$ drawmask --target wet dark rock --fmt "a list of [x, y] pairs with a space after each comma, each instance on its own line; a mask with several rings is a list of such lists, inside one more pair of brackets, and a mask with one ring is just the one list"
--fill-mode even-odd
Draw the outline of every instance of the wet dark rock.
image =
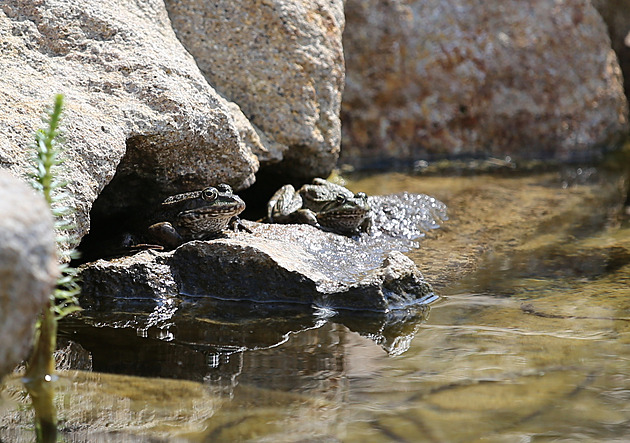
[[353, 238], [322, 231], [310, 225], [265, 224], [246, 222], [252, 232], [228, 233], [214, 240], [189, 242], [170, 252], [144, 251], [128, 257], [91, 263], [83, 267], [83, 312], [78, 316], [65, 320], [60, 329], [62, 336], [78, 343], [90, 353], [95, 371], [129, 373], [163, 377], [184, 377], [197, 380], [235, 380], [242, 371], [244, 352], [257, 349], [271, 349], [285, 342], [291, 335], [307, 329], [317, 329], [331, 322], [344, 325], [375, 342], [391, 355], [404, 353], [428, 312], [428, 304], [438, 299], [413, 262], [400, 252], [413, 246], [415, 240], [445, 217], [443, 204], [427, 196], [414, 193], [375, 198], [371, 201], [378, 224], [371, 234]]
[[417, 240], [447, 217], [442, 203], [426, 195], [402, 193], [369, 198], [376, 222], [371, 232], [352, 237], [326, 232], [309, 225], [264, 224], [244, 221], [251, 232], [228, 232], [214, 240], [189, 242], [170, 252], [147, 250], [130, 256], [109, 260], [100, 260], [83, 266], [82, 313], [65, 321], [60, 327], [62, 337], [78, 343], [89, 353], [95, 371], [141, 374], [147, 376], [224, 380], [230, 387], [242, 371], [245, 351], [257, 349], [271, 349], [288, 340], [291, 335], [303, 330], [320, 328], [329, 323], [342, 324], [375, 342], [391, 355], [398, 355], [406, 351], [428, 311], [428, 304], [438, 298], [415, 264], [402, 253], [418, 246]]
[[[258, 225], [251, 225], [254, 234], [237, 233], [215, 240], [189, 242], [170, 252], [145, 251], [133, 256], [110, 261], [100, 260], [86, 267], [82, 273], [84, 297], [97, 304], [101, 298], [152, 300], [156, 298], [182, 296], [186, 298], [209, 297], [232, 300], [253, 300], [261, 302], [286, 303], [337, 309], [351, 309], [377, 311], [386, 311], [393, 307], [404, 306], [433, 298], [432, 288], [424, 280], [413, 262], [398, 251], [389, 252], [380, 258], [380, 265], [372, 267], [373, 253], [356, 240], [331, 233], [322, 232], [312, 226], [280, 225]], [[337, 245], [341, 246], [340, 250], [350, 253], [341, 254], [335, 250]]]
[[131, 300], [151, 305], [155, 300], [200, 300], [206, 298], [225, 300], [246, 300], [269, 303], [280, 303], [311, 308], [387, 312], [433, 301], [436, 297], [414, 263], [401, 252], [417, 245], [413, 242], [425, 231], [436, 227], [445, 216], [445, 205], [430, 197], [416, 194], [401, 194], [392, 196], [371, 198], [377, 223], [371, 234], [350, 237], [322, 231], [309, 225], [278, 225], [246, 222], [252, 232], [225, 233], [224, 237], [206, 241], [191, 241], [170, 252], [144, 251], [132, 256], [111, 260], [99, 260], [85, 266], [82, 272], [84, 305], [98, 308], [104, 304], [124, 304]]

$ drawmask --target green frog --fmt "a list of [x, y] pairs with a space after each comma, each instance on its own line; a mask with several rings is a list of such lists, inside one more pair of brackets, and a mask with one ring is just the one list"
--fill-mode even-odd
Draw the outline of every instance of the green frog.
[[346, 234], [355, 234], [359, 232], [369, 232], [372, 221], [366, 194], [361, 192], [355, 194], [344, 187], [320, 178], [315, 178], [312, 184], [303, 185], [297, 192], [292, 185], [285, 185], [276, 192], [270, 200], [267, 206], [267, 219], [273, 223], [296, 223], [309, 224], [323, 229]]
[[151, 240], [169, 248], [174, 248], [187, 241], [198, 239], [206, 239], [217, 235], [229, 226], [236, 230], [240, 227], [247, 230], [237, 217], [245, 208], [245, 203], [240, 197], [234, 194], [231, 187], [226, 184], [220, 184], [215, 187], [208, 187], [202, 190], [179, 194], [170, 197], [163, 201], [153, 220], [159, 220], [148, 228], [148, 233]]

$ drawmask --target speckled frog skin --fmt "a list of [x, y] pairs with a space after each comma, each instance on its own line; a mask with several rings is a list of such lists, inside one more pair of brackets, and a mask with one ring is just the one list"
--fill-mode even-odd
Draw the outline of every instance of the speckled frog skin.
[[150, 240], [169, 248], [174, 248], [187, 241], [198, 239], [206, 239], [217, 235], [231, 224], [235, 224], [239, 221], [237, 216], [245, 209], [245, 203], [241, 198], [234, 194], [230, 186], [226, 184], [221, 184], [215, 187], [208, 187], [203, 190], [174, 195], [164, 200], [153, 219], [158, 221], [147, 228]]
[[301, 223], [308, 224], [328, 230], [345, 234], [353, 234], [361, 232], [368, 232], [371, 226], [370, 208], [367, 201], [367, 194], [360, 192], [355, 194], [346, 188], [317, 177], [312, 184], [304, 185], [297, 192], [292, 185], [285, 185], [276, 192], [267, 205], [267, 217], [270, 222], [279, 223]]

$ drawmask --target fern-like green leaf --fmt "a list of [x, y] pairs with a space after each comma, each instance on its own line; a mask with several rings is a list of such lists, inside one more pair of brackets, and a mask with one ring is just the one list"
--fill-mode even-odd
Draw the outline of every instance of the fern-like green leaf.
[[[51, 209], [55, 222], [55, 228], [59, 234], [56, 239], [58, 246], [58, 255], [64, 261], [78, 256], [77, 251], [66, 249], [62, 246], [77, 243], [76, 237], [71, 231], [77, 227], [69, 217], [75, 210], [66, 204], [69, 199], [69, 194], [65, 190], [68, 184], [67, 180], [60, 175], [64, 172], [63, 166], [62, 137], [60, 126], [63, 108], [63, 95], [57, 95], [53, 107], [43, 119], [47, 127], [35, 131], [33, 147], [35, 152], [34, 161], [34, 168], [31, 174], [34, 189], [43, 194]], [[60, 274], [57, 284], [57, 288], [52, 296], [51, 305], [57, 317], [60, 318], [80, 309], [77, 296], [80, 289], [78, 284], [75, 270], [64, 263], [60, 268]]]

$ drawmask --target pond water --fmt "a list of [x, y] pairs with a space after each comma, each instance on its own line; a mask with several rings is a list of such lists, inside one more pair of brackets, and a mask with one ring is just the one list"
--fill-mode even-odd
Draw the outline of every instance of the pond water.
[[[409, 253], [442, 298], [412, 318], [382, 318], [300, 313], [277, 307], [216, 303], [201, 307], [160, 305], [143, 314], [131, 312], [86, 313], [82, 321], [68, 321], [61, 325], [62, 346], [70, 339], [69, 366], [91, 365], [92, 371], [61, 372], [59, 405], [62, 428], [69, 441], [222, 441], [461, 442], [626, 441], [630, 436], [630, 231], [623, 205], [624, 178], [592, 168], [570, 168], [543, 174], [436, 178], [399, 174], [383, 174], [349, 180], [350, 189], [376, 194], [406, 191], [431, 194], [449, 205], [449, 221], [422, 241], [419, 249]], [[17, 441], [27, 435], [21, 426], [29, 416], [20, 406], [20, 388], [15, 380], [8, 380], [4, 392], [5, 403], [0, 408], [0, 440]]]

